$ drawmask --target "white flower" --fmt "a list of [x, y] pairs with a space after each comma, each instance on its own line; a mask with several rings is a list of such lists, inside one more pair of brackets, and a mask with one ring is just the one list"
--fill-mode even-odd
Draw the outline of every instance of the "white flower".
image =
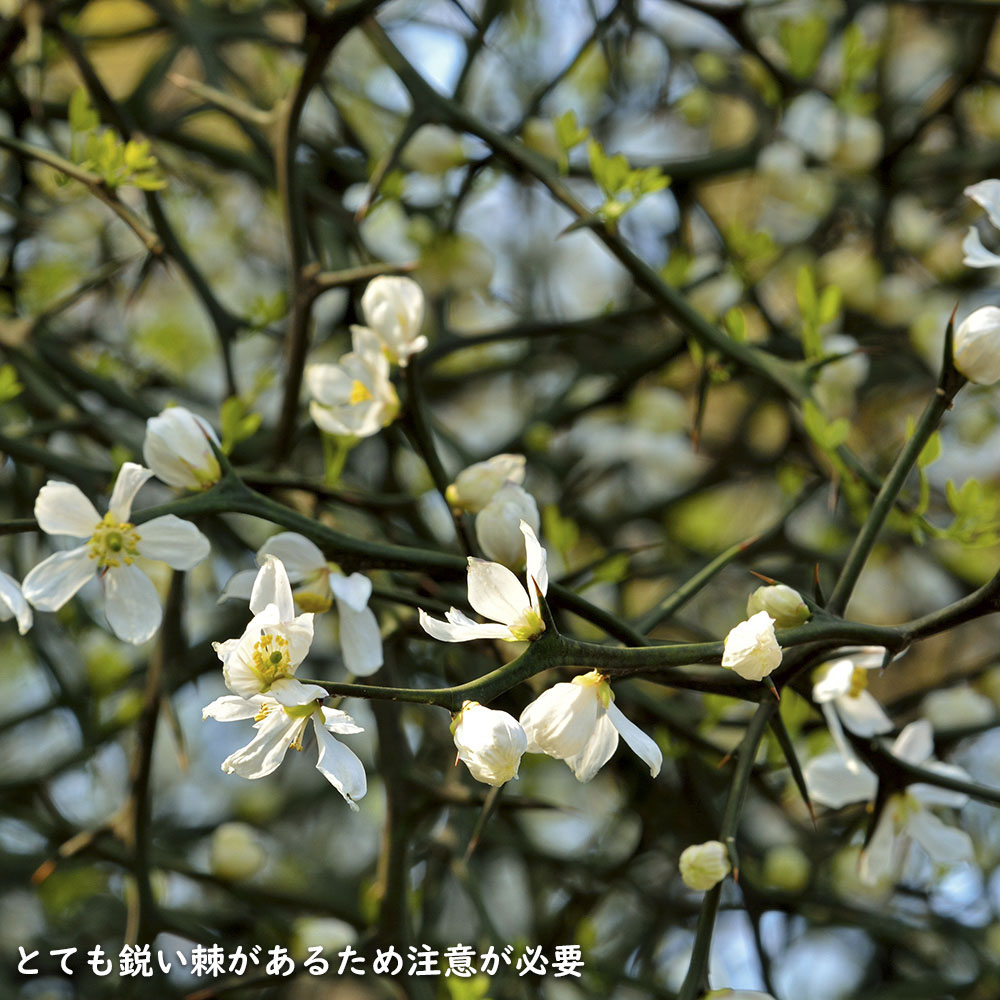
[[517, 484], [507, 483], [502, 487], [485, 507], [475, 516], [475, 528], [478, 544], [487, 558], [513, 569], [521, 568], [525, 563], [526, 553], [524, 538], [520, 530], [520, 523], [528, 523], [536, 534], [540, 528], [540, 518], [537, 504], [533, 497]]
[[289, 579], [281, 562], [273, 556], [267, 556], [255, 579], [250, 599], [250, 610], [255, 614], [240, 638], [212, 644], [223, 664], [224, 679], [228, 688], [244, 699], [265, 694], [285, 706], [303, 705], [327, 696], [325, 689], [313, 684], [305, 685], [295, 679], [294, 674], [308, 652], [313, 638], [313, 613], [306, 613], [296, 617]]
[[547, 593], [548, 579], [545, 553], [530, 526], [522, 521], [519, 527], [525, 538], [528, 591], [508, 568], [496, 563], [470, 557], [468, 561], [468, 596], [470, 605], [482, 616], [491, 619], [491, 624], [478, 624], [458, 609], [452, 608], [447, 612], [445, 621], [432, 618], [421, 609], [419, 613], [420, 624], [429, 635], [442, 641], [457, 642], [483, 638], [510, 641], [524, 641], [537, 638], [544, 630], [538, 593]]
[[310, 405], [310, 415], [320, 429], [334, 435], [361, 437], [371, 436], [394, 420], [399, 410], [399, 399], [389, 377], [389, 363], [374, 332], [364, 327], [352, 326], [353, 351], [342, 356], [338, 364], [311, 364], [306, 367], [305, 379], [313, 399]]
[[590, 781], [615, 752], [620, 735], [627, 744], [648, 766], [652, 777], [656, 777], [662, 764], [662, 754], [655, 742], [624, 716], [615, 704], [607, 678], [595, 670], [566, 682], [557, 683], [524, 708], [519, 721], [527, 736], [529, 753], [543, 753], [566, 762], [579, 781]]
[[936, 730], [943, 730], [990, 724], [996, 720], [996, 709], [991, 699], [976, 691], [968, 685], [960, 685], [955, 687], [933, 691], [924, 698], [920, 709]]
[[715, 840], [689, 846], [681, 854], [679, 860], [679, 868], [682, 879], [686, 886], [697, 891], [708, 891], [725, 878], [731, 871], [731, 864], [726, 847], [722, 842]]
[[489, 503], [500, 489], [508, 482], [520, 485], [524, 482], [526, 461], [524, 455], [504, 453], [471, 465], [458, 474], [453, 483], [446, 489], [445, 497], [450, 505], [470, 513], [478, 513]]
[[844, 736], [841, 723], [857, 736], [868, 737], [891, 732], [893, 724], [874, 697], [867, 690], [867, 671], [882, 667], [886, 650], [882, 647], [864, 647], [838, 659], [825, 662], [816, 671], [812, 696], [823, 712], [832, 736], [848, 767], [854, 772], [861, 766]]
[[[861, 854], [859, 876], [864, 885], [873, 885], [885, 878], [894, 877], [902, 867], [909, 844], [913, 841], [919, 844], [934, 861], [947, 864], [973, 858], [973, 845], [967, 833], [944, 823], [929, 810], [931, 806], [961, 807], [968, 801], [966, 794], [924, 783], [915, 783], [888, 798], [871, 840]], [[809, 761], [803, 772], [810, 795], [815, 801], [833, 808], [840, 808], [850, 803], [874, 801], [878, 783], [875, 775], [864, 765], [852, 771], [839, 753], [828, 753]], [[902, 761], [949, 777], [968, 780], [968, 775], [962, 768], [933, 760], [933, 730], [928, 720], [920, 719], [906, 726], [891, 746], [891, 753]]]
[[228, 822], [219, 825], [212, 835], [210, 849], [210, 867], [213, 874], [218, 878], [228, 881], [236, 881], [249, 878], [261, 869], [266, 860], [267, 855], [260, 837], [255, 828], [244, 822]]
[[[289, 582], [297, 587], [292, 593], [295, 602], [303, 611], [317, 613], [328, 611], [335, 601], [339, 620], [339, 638], [345, 666], [355, 676], [369, 676], [383, 665], [383, 653], [380, 629], [375, 615], [367, 605], [372, 591], [372, 582], [360, 572], [345, 576], [328, 562], [320, 549], [304, 536], [291, 532], [283, 532], [271, 537], [257, 552], [257, 561], [262, 566], [268, 556], [276, 557], [283, 566]], [[231, 597], [249, 597], [253, 570], [237, 573], [227, 584], [219, 600]]]
[[476, 702], [466, 700], [451, 727], [459, 758], [466, 764], [473, 777], [478, 781], [498, 787], [517, 776], [520, 760], [527, 748], [527, 738], [520, 724], [506, 712], [489, 709]]
[[[1000, 179], [987, 179], [965, 188], [963, 193], [986, 210], [989, 220], [995, 228], [1000, 228]], [[965, 255], [964, 262], [968, 267], [985, 268], [1000, 266], [1000, 256], [987, 250], [983, 245], [977, 229], [973, 225], [969, 229], [962, 246]]]
[[733, 628], [725, 639], [722, 666], [733, 670], [745, 679], [759, 681], [770, 674], [782, 661], [782, 652], [775, 635], [773, 618], [765, 611], [760, 611]]
[[157, 593], [151, 581], [134, 563], [137, 556], [162, 561], [177, 570], [190, 570], [210, 553], [209, 542], [194, 525], [171, 514], [158, 517], [137, 526], [129, 521], [134, 496], [153, 472], [134, 463], [122, 465], [109, 500], [109, 511], [102, 519], [92, 504], [75, 485], [50, 480], [40, 491], [33, 509], [41, 530], [51, 535], [66, 535], [87, 540], [79, 547], [53, 554], [31, 570], [22, 583], [25, 598], [38, 610], [56, 611], [68, 602], [97, 573], [104, 582], [107, 622], [117, 637], [137, 645], [151, 638], [160, 626], [162, 613]]
[[1000, 308], [993, 306], [984, 306], [971, 313], [958, 327], [954, 335], [953, 356], [956, 369], [969, 380], [977, 384], [990, 385], [1000, 380]]
[[774, 619], [775, 628], [789, 628], [804, 624], [811, 616], [809, 609], [797, 591], [783, 584], [758, 587], [750, 596], [747, 603], [747, 614], [748, 618], [761, 611], [765, 611]]
[[253, 719], [257, 734], [250, 743], [231, 754], [221, 765], [222, 771], [250, 779], [261, 778], [273, 772], [282, 762], [289, 747], [300, 751], [307, 724], [311, 719], [319, 750], [317, 768], [341, 794], [353, 810], [358, 811], [356, 801], [365, 795], [367, 788], [364, 767], [355, 754], [330, 734], [352, 734], [364, 731], [343, 711], [326, 708], [316, 702], [286, 707], [272, 697], [257, 695], [249, 699], [231, 695], [218, 698], [203, 709], [203, 719], [210, 717], [223, 722]]
[[388, 276], [379, 276], [369, 283], [362, 297], [361, 305], [367, 327], [374, 332], [389, 356], [389, 360], [405, 367], [410, 356], [425, 349], [428, 344], [427, 338], [420, 333], [424, 315], [424, 295], [418, 283], [408, 277]]
[[219, 441], [209, 422], [180, 406], [173, 406], [164, 410], [158, 415], [147, 420], [143, 451], [144, 462], [160, 480], [175, 488], [201, 490], [218, 482], [221, 477], [221, 469], [209, 441], [219, 447]]
[[31, 609], [22, 592], [21, 588], [15, 579], [0, 570], [0, 621], [7, 621], [12, 618], [16, 618], [19, 634], [24, 635], [29, 631], [33, 623], [33, 617]]

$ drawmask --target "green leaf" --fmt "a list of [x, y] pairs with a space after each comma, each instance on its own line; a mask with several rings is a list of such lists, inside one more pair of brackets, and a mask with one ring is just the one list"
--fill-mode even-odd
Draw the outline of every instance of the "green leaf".
[[70, 127], [73, 132], [82, 134], [95, 129], [99, 124], [99, 116], [90, 103], [88, 92], [82, 85], [74, 90], [69, 102], [67, 115]]
[[222, 404], [220, 408], [221, 450], [227, 455], [239, 443], [253, 436], [261, 425], [262, 419], [260, 413], [248, 412], [249, 406], [240, 396], [230, 396]]
[[544, 507], [542, 513], [542, 529], [546, 539], [562, 556], [568, 563], [570, 551], [578, 544], [580, 536], [579, 528], [575, 521], [562, 515], [556, 505], [550, 504]]
[[16, 369], [10, 364], [5, 364], [0, 367], [0, 404], [7, 402], [17, 397], [23, 390], [23, 385], [18, 381]]
[[724, 318], [724, 323], [727, 330], [733, 340], [740, 342], [746, 342], [746, 318], [741, 308], [733, 306], [726, 314]]

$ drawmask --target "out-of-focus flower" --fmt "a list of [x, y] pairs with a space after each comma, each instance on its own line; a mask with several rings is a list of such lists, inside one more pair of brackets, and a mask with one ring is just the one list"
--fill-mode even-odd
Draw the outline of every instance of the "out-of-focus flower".
[[520, 760], [527, 748], [527, 738], [520, 724], [508, 713], [487, 708], [476, 702], [466, 700], [452, 725], [452, 731], [459, 758], [466, 764], [473, 777], [478, 781], [498, 787], [517, 776]]
[[406, 144], [402, 154], [402, 160], [405, 165], [426, 174], [442, 174], [466, 162], [468, 157], [462, 137], [447, 126], [436, 124], [428, 124], [420, 127]]
[[295, 616], [291, 587], [283, 565], [275, 556], [267, 556], [256, 577], [250, 599], [250, 609], [254, 616], [240, 638], [213, 643], [222, 664], [225, 683], [230, 690], [244, 699], [265, 695], [285, 706], [294, 707], [313, 703], [316, 699], [326, 697], [326, 690], [314, 684], [304, 685], [293, 676], [307, 654], [313, 639], [313, 613]]
[[759, 681], [770, 674], [782, 661], [782, 652], [775, 635], [774, 620], [766, 611], [760, 611], [733, 628], [725, 639], [722, 666], [733, 670], [745, 679]]
[[500, 564], [470, 557], [467, 574], [469, 603], [480, 615], [491, 620], [491, 624], [478, 624], [458, 609], [452, 608], [447, 612], [445, 621], [432, 618], [421, 609], [419, 613], [420, 624], [429, 635], [442, 641], [459, 642], [483, 638], [510, 641], [524, 641], [537, 638], [544, 630], [538, 593], [547, 593], [548, 577], [545, 553], [530, 526], [522, 521], [519, 527], [525, 538], [528, 591], [523, 587], [512, 572]]
[[989, 385], [1000, 380], [1000, 308], [993, 306], [984, 306], [971, 313], [959, 326], [954, 334], [953, 355], [956, 369], [973, 383]]
[[867, 689], [868, 670], [881, 668], [887, 651], [882, 647], [864, 647], [839, 658], [825, 662], [815, 672], [812, 696], [823, 712], [832, 736], [848, 767], [854, 772], [861, 766], [845, 738], [841, 724], [857, 736], [870, 737], [890, 732], [893, 724], [877, 701]]
[[364, 437], [373, 435], [393, 421], [398, 413], [400, 404], [394, 387], [389, 378], [389, 362], [375, 333], [366, 327], [352, 326], [353, 351], [342, 356], [338, 364], [317, 363], [306, 366], [305, 379], [313, 399], [310, 404], [310, 415], [319, 428], [333, 435]]
[[482, 462], [478, 462], [464, 469], [446, 489], [445, 496], [450, 505], [473, 514], [478, 513], [487, 505], [506, 483], [522, 484], [525, 477], [525, 456], [517, 454], [500, 454]]
[[935, 730], [944, 730], [988, 724], [996, 719], [996, 710], [992, 701], [966, 684], [930, 692], [921, 703], [922, 714], [929, 720]]
[[219, 441], [209, 422], [180, 406], [173, 406], [164, 410], [158, 415], [147, 420], [143, 451], [144, 460], [157, 478], [171, 486], [183, 489], [202, 490], [218, 482], [221, 477], [221, 469], [210, 442], [219, 447]]
[[23, 594], [20, 586], [14, 578], [0, 570], [0, 621], [7, 621], [12, 618], [16, 618], [19, 634], [24, 635], [29, 631], [33, 623], [33, 617], [31, 609]]
[[527, 753], [542, 753], [565, 761], [579, 781], [590, 781], [615, 752], [620, 735], [627, 744], [648, 766], [652, 777], [658, 775], [662, 762], [662, 754], [655, 742], [623, 715], [616, 705], [607, 678], [595, 670], [575, 678], [570, 682], [561, 682], [544, 692], [524, 709], [519, 721], [528, 738]]
[[121, 467], [109, 501], [109, 512], [102, 518], [81, 490], [72, 484], [50, 480], [40, 491], [33, 511], [44, 533], [87, 539], [81, 546], [49, 556], [30, 571], [21, 584], [25, 598], [38, 610], [55, 611], [64, 605], [97, 573], [104, 583], [107, 622], [115, 634], [123, 640], [139, 645], [153, 636], [161, 624], [162, 612], [156, 590], [147, 576], [134, 563], [138, 556], [163, 562], [177, 570], [190, 570], [210, 553], [209, 542], [194, 525], [173, 515], [160, 516], [137, 526], [129, 521], [133, 499], [153, 472], [130, 461]]
[[405, 367], [410, 356], [423, 350], [428, 346], [428, 339], [420, 333], [423, 321], [425, 305], [424, 296], [419, 284], [410, 278], [399, 276], [381, 276], [373, 279], [368, 285], [362, 297], [361, 305], [367, 327], [374, 332], [391, 361]]
[[[1000, 229], [1000, 179], [987, 179], [965, 188], [963, 193], [982, 207], [986, 212], [990, 222], [995, 228]], [[975, 226], [971, 226], [962, 245], [965, 256], [963, 261], [967, 267], [986, 268], [1000, 266], [1000, 255], [989, 251], [985, 248]]]
[[758, 587], [750, 596], [747, 603], [747, 614], [748, 618], [762, 611], [767, 612], [773, 619], [776, 628], [789, 628], [804, 624], [811, 616], [811, 612], [797, 591], [783, 584]]
[[229, 881], [235, 881], [249, 878], [259, 870], [266, 860], [266, 854], [257, 831], [251, 826], [242, 822], [226, 822], [217, 827], [212, 836], [210, 850], [210, 864], [212, 872], [216, 877]]
[[[864, 884], [873, 885], [886, 878], [894, 878], [903, 863], [909, 842], [916, 841], [934, 861], [945, 864], [971, 859], [974, 847], [967, 833], [944, 823], [929, 810], [933, 806], [960, 808], [969, 800], [966, 794], [924, 783], [915, 783], [888, 798], [873, 835], [860, 857], [859, 877]], [[863, 765], [851, 770], [840, 753], [828, 753], [809, 761], [803, 771], [810, 795], [815, 801], [833, 808], [840, 808], [851, 803], [875, 800], [878, 781], [873, 772]], [[933, 760], [933, 730], [928, 720], [920, 719], [906, 726], [891, 746], [891, 753], [902, 761], [948, 777], [968, 780], [969, 776], [962, 768]]]
[[221, 765], [222, 771], [250, 779], [261, 778], [273, 772], [282, 762], [288, 749], [301, 750], [307, 723], [312, 722], [319, 750], [316, 767], [339, 792], [354, 812], [358, 810], [356, 800], [366, 795], [367, 783], [363, 765], [354, 753], [332, 736], [364, 732], [347, 713], [322, 706], [316, 701], [286, 707], [270, 696], [256, 695], [249, 699], [230, 695], [218, 698], [203, 709], [203, 717], [225, 722], [253, 719], [257, 734], [250, 743], [231, 754]]
[[788, 892], [800, 892], [808, 885], [812, 870], [808, 856], [797, 846], [789, 844], [769, 848], [765, 856], [763, 877], [766, 883], [775, 888]]
[[687, 887], [697, 891], [708, 891], [724, 879], [731, 872], [731, 863], [725, 846], [722, 842], [714, 840], [703, 843], [689, 846], [680, 854], [679, 865], [681, 877]]
[[516, 570], [524, 565], [526, 557], [524, 537], [520, 529], [520, 523], [528, 523], [536, 534], [540, 527], [540, 518], [537, 505], [533, 497], [520, 486], [514, 483], [507, 483], [499, 490], [488, 504], [475, 516], [475, 528], [478, 544], [487, 558]]

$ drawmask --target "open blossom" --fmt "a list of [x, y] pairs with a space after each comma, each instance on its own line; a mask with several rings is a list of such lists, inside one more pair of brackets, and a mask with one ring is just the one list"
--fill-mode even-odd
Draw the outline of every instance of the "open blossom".
[[173, 515], [160, 516], [137, 526], [130, 521], [132, 500], [153, 472], [134, 463], [125, 463], [121, 468], [110, 498], [108, 513], [102, 518], [81, 490], [72, 484], [50, 480], [40, 491], [33, 509], [41, 530], [51, 535], [66, 535], [87, 541], [75, 548], [53, 554], [32, 569], [22, 583], [25, 598], [38, 610], [56, 611], [68, 602], [96, 573], [104, 583], [107, 624], [119, 638], [139, 645], [153, 636], [161, 624], [162, 612], [156, 590], [147, 576], [134, 564], [137, 556], [162, 561], [178, 571], [191, 569], [205, 558], [211, 549], [208, 541], [195, 526]]
[[747, 603], [747, 613], [748, 619], [761, 611], [765, 611], [774, 619], [775, 628], [788, 628], [803, 624], [811, 618], [811, 612], [797, 591], [783, 584], [758, 587], [750, 596]]
[[253, 719], [257, 733], [250, 743], [237, 750], [222, 762], [222, 771], [250, 779], [261, 778], [273, 772], [282, 762], [288, 749], [302, 750], [307, 725], [311, 720], [319, 750], [316, 767], [340, 793], [351, 808], [357, 812], [356, 801], [366, 795], [367, 783], [363, 765], [354, 753], [331, 734], [345, 735], [363, 732], [350, 716], [342, 711], [323, 707], [316, 700], [297, 705], [284, 705], [268, 695], [255, 695], [248, 699], [233, 695], [218, 698], [203, 709], [203, 719], [210, 718], [225, 722]]
[[310, 415], [320, 429], [334, 435], [364, 437], [373, 435], [393, 421], [399, 410], [399, 400], [389, 376], [389, 363], [374, 332], [362, 326], [351, 326], [353, 351], [342, 356], [337, 364], [316, 363], [306, 366], [305, 379], [313, 399], [310, 404]]
[[0, 621], [7, 621], [12, 618], [16, 618], [19, 634], [24, 635], [29, 631], [33, 623], [33, 617], [31, 609], [23, 595], [21, 588], [15, 579], [0, 570]]
[[361, 305], [367, 327], [376, 335], [389, 356], [389, 360], [405, 367], [410, 356], [427, 348], [428, 340], [420, 332], [424, 316], [424, 296], [419, 284], [410, 278], [399, 276], [379, 276], [370, 281], [362, 297]]
[[990, 385], [1000, 380], [1000, 308], [993, 306], [984, 306], [971, 313], [958, 327], [954, 335], [953, 356], [956, 369], [969, 380], [977, 384]]
[[476, 702], [466, 700], [451, 726], [459, 758], [466, 764], [473, 777], [478, 781], [498, 787], [517, 776], [520, 760], [527, 748], [527, 738], [520, 724], [508, 713], [487, 708]]
[[[1000, 230], [1000, 179], [987, 179], [965, 188], [963, 193], [983, 208], [993, 226]], [[965, 256], [963, 261], [968, 267], [985, 268], [1000, 266], [1000, 256], [987, 250], [983, 245], [977, 229], [973, 225], [969, 229], [962, 246]]]
[[268, 556], [256, 577], [250, 599], [250, 609], [254, 616], [241, 637], [213, 644], [222, 663], [225, 683], [231, 691], [245, 699], [264, 694], [286, 706], [300, 706], [327, 696], [326, 690], [314, 684], [302, 684], [293, 676], [307, 654], [313, 638], [313, 613], [295, 615], [291, 587], [283, 564], [273, 556]]
[[470, 557], [468, 561], [468, 602], [480, 615], [491, 620], [490, 624], [479, 624], [454, 607], [447, 612], [445, 621], [433, 618], [421, 609], [419, 613], [420, 624], [429, 635], [442, 641], [457, 642], [483, 638], [510, 641], [523, 641], [537, 638], [544, 630], [538, 593], [547, 593], [548, 579], [545, 553], [530, 526], [522, 520], [519, 527], [525, 538], [528, 591], [511, 571], [500, 564]]
[[774, 620], [766, 611], [760, 611], [733, 628], [725, 639], [722, 666], [733, 670], [745, 679], [758, 681], [769, 675], [782, 661], [782, 652], [775, 635]]
[[451, 506], [475, 514], [482, 510], [506, 483], [522, 484], [524, 480], [526, 460], [523, 455], [504, 453], [474, 464], [461, 471], [452, 483], [446, 489], [445, 498]]
[[485, 507], [476, 515], [475, 522], [476, 537], [480, 547], [487, 558], [514, 569], [524, 566], [526, 556], [525, 542], [519, 526], [523, 522], [529, 524], [536, 534], [540, 527], [540, 518], [537, 504], [533, 497], [517, 484], [507, 483], [502, 487]]
[[[929, 808], [935, 806], [960, 808], [969, 800], [966, 794], [924, 783], [916, 783], [888, 797], [870, 842], [861, 853], [859, 875], [863, 884], [874, 885], [884, 878], [895, 877], [901, 868], [911, 841], [918, 843], [934, 861], [947, 864], [973, 858], [973, 846], [968, 834], [941, 821]], [[823, 754], [807, 763], [804, 775], [810, 795], [815, 801], [833, 808], [840, 808], [850, 803], [874, 801], [879, 781], [873, 772], [863, 765], [851, 770], [839, 752]], [[968, 780], [968, 774], [960, 767], [933, 760], [933, 730], [928, 720], [920, 719], [906, 726], [891, 747], [892, 755], [907, 763], [953, 778]]]
[[816, 671], [812, 696], [823, 712], [832, 736], [848, 767], [854, 771], [861, 766], [845, 738], [841, 724], [857, 736], [868, 737], [891, 732], [893, 724], [877, 701], [867, 689], [868, 671], [882, 666], [886, 650], [882, 647], [863, 647], [839, 658], [822, 664]]
[[147, 420], [143, 451], [143, 459], [157, 478], [171, 486], [182, 489], [201, 490], [218, 482], [221, 477], [221, 469], [210, 442], [219, 447], [218, 439], [209, 422], [180, 406], [173, 406], [164, 410], [158, 415]]
[[689, 846], [681, 854], [679, 860], [680, 874], [686, 886], [697, 891], [708, 891], [725, 878], [731, 871], [731, 864], [727, 849], [722, 842], [714, 840], [703, 843]]
[[662, 754], [655, 742], [624, 716], [614, 703], [614, 698], [607, 678], [595, 670], [575, 678], [570, 682], [561, 682], [544, 692], [524, 709], [519, 720], [528, 740], [527, 753], [542, 753], [565, 761], [579, 781], [590, 781], [614, 753], [621, 735], [627, 744], [649, 767], [651, 776], [656, 777], [662, 764]]

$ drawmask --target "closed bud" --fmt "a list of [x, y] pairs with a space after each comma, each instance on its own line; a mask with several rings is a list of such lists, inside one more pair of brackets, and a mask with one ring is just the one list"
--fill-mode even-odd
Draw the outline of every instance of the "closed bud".
[[509, 713], [489, 709], [476, 702], [467, 701], [453, 724], [453, 735], [458, 754], [476, 780], [497, 787], [517, 777], [520, 760], [527, 748], [527, 737], [520, 724]]
[[956, 369], [969, 380], [978, 384], [990, 385], [1000, 380], [1000, 307], [986, 306], [976, 310], [960, 324], [954, 335], [953, 356]]
[[417, 282], [407, 277], [395, 276], [378, 276], [369, 283], [362, 297], [361, 304], [367, 327], [374, 332], [391, 361], [405, 367], [410, 356], [427, 348], [428, 339], [420, 333], [423, 322], [425, 306], [424, 294]]
[[722, 842], [713, 840], [700, 844], [690, 846], [683, 851], [679, 860], [680, 874], [686, 886], [697, 891], [708, 891], [724, 879], [731, 872], [731, 865], [726, 847]]
[[475, 463], [463, 470], [446, 490], [446, 499], [450, 505], [470, 513], [478, 513], [489, 503], [506, 482], [522, 484], [525, 476], [525, 456], [516, 454], [499, 454], [485, 461]]
[[212, 873], [217, 877], [229, 881], [245, 880], [255, 874], [264, 863], [266, 855], [256, 830], [250, 825], [240, 822], [226, 822], [217, 827], [212, 836], [210, 848], [210, 864]]
[[782, 652], [775, 635], [773, 618], [765, 611], [760, 611], [733, 628], [726, 637], [722, 662], [723, 667], [733, 670], [745, 679], [758, 681], [769, 675], [782, 661]]
[[762, 611], [767, 612], [773, 620], [776, 628], [789, 628], [804, 624], [811, 616], [811, 612], [797, 591], [783, 584], [759, 587], [749, 596], [747, 604], [747, 614], [748, 618]]
[[210, 442], [219, 445], [218, 438], [208, 422], [181, 406], [173, 406], [148, 420], [143, 447], [143, 457], [146, 464], [160, 480], [176, 488], [202, 490], [218, 482], [221, 477], [221, 469]]
[[520, 569], [524, 564], [526, 555], [524, 537], [520, 529], [521, 521], [528, 523], [537, 534], [540, 524], [539, 512], [534, 498], [516, 483], [507, 483], [477, 515], [475, 521], [475, 528], [478, 544], [488, 559], [514, 569]]

